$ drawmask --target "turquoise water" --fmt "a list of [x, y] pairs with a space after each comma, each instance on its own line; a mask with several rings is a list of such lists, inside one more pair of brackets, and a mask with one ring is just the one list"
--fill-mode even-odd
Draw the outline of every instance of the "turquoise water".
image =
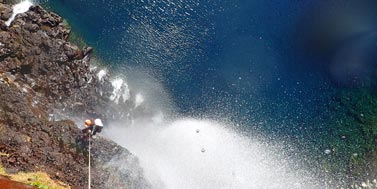
[[375, 65], [374, 45], [377, 38], [374, 33], [377, 17], [372, 8], [377, 6], [373, 1], [360, 2], [356, 1], [343, 2], [334, 0], [328, 2], [306, 1], [211, 1], [189, 0], [156, 2], [152, 1], [138, 1], [56, 0], [45, 3], [69, 21], [74, 31], [78, 33], [91, 45], [95, 47], [97, 55], [109, 66], [127, 75], [134, 68], [141, 69], [159, 81], [172, 97], [174, 103], [182, 115], [222, 118], [248, 125], [258, 125], [255, 123], [265, 123], [260, 129], [275, 133], [300, 133], [300, 128], [317, 129], [318, 125], [323, 125], [332, 112], [327, 108], [336, 89], [361, 84], [366, 76], [371, 75]]
[[143, 0], [139, 1], [61, 0], [51, 0], [42, 2], [67, 19], [74, 31], [84, 38], [87, 43], [95, 48], [95, 54], [109, 68], [122, 75], [141, 84], [137, 90], [156, 88], [151, 84], [141, 87], [151, 79], [159, 83], [158, 88], [166, 92], [176, 108], [176, 113], [180, 116], [200, 118], [204, 117], [223, 122], [230, 122], [248, 131], [256, 130], [269, 136], [271, 141], [277, 141], [276, 136], [304, 148], [314, 150], [310, 155], [314, 159], [323, 155], [332, 144], [323, 145], [323, 140], [328, 140], [335, 133], [329, 124], [337, 115], [333, 108], [339, 91], [350, 90], [359, 87], [375, 85], [374, 81], [377, 58], [377, 29], [377, 4], [373, 1], [349, 1], [333, 0], [329, 1], [265, 0], [204, 1], [200, 0], [160, 1]]
[[307, 98], [316, 101], [321, 98], [316, 94], [309, 94], [314, 90], [326, 89], [329, 81], [326, 75], [319, 72], [308, 63], [301, 53], [297, 53], [295, 48], [297, 42], [295, 30], [300, 18], [311, 3], [299, 3], [288, 1], [279, 3], [258, 1], [252, 3], [240, 1], [226, 2], [184, 1], [160, 3], [155, 3], [147, 1], [134, 2], [108, 1], [66, 1], [49, 1], [49, 5], [55, 10], [69, 20], [74, 30], [80, 33], [89, 44], [96, 47], [96, 53], [110, 66], [125, 68], [132, 66], [143, 67], [160, 79], [172, 95], [176, 104], [182, 113], [197, 114], [205, 112], [213, 114], [220, 114], [224, 111], [217, 112], [218, 108], [229, 109], [225, 112], [234, 114], [235, 119], [253, 117], [257, 110], [271, 114], [283, 112], [282, 106], [301, 112], [308, 103]]

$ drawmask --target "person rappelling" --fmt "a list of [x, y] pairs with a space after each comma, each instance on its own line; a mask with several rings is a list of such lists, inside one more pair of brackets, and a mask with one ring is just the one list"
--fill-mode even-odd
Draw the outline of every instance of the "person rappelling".
[[88, 148], [88, 189], [91, 189], [91, 148], [91, 138], [96, 138], [96, 133], [100, 133], [101, 132], [103, 128], [103, 124], [101, 120], [101, 119], [98, 118], [93, 120], [89, 119], [86, 119], [85, 122], [85, 128], [81, 130], [85, 135], [85, 141], [87, 142]]
[[103, 124], [101, 120], [101, 119], [98, 118], [93, 120], [89, 119], [86, 119], [85, 121], [85, 125], [86, 127], [82, 130], [83, 132], [88, 134], [88, 137], [97, 138], [95, 137], [96, 133], [100, 133], [101, 132], [103, 128]]

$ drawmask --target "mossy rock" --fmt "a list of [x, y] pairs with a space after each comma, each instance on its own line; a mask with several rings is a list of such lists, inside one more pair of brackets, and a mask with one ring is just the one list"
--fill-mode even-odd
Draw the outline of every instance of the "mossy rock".
[[85, 48], [83, 47], [88, 47], [88, 44], [87, 44], [82, 36], [76, 32], [71, 32], [69, 36], [69, 42], [76, 45], [81, 49]]
[[37, 187], [37, 188], [44, 189], [70, 189], [71, 187], [63, 182], [57, 181], [52, 180], [48, 174], [43, 172], [31, 172], [27, 173], [21, 172], [14, 174], [7, 174], [6, 170], [0, 163], [0, 175], [6, 176], [10, 178], [11, 180]]
[[[365, 176], [363, 175], [374, 174], [377, 170], [364, 170], [370, 165], [370, 155], [377, 151], [377, 95], [374, 94], [372, 88], [356, 88], [352, 89], [348, 89], [340, 90], [337, 96], [330, 102], [331, 117], [328, 123], [328, 134], [322, 145], [327, 146], [332, 149], [332, 153], [328, 156], [323, 158], [322, 161], [323, 167], [327, 170], [334, 173], [342, 172], [348, 175], [348, 177], [356, 179], [361, 179]], [[377, 159], [377, 155], [373, 157]]]

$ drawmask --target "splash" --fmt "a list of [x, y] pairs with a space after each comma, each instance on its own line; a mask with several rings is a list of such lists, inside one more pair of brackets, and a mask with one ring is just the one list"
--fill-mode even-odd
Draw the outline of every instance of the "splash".
[[107, 71], [103, 69], [101, 70], [97, 73], [98, 79], [100, 81], [102, 81], [105, 76], [106, 76], [107, 72]]
[[[151, 120], [137, 121], [131, 126], [126, 127], [120, 123], [116, 124], [111, 124], [113, 127], [106, 131], [105, 135], [111, 138], [119, 144], [125, 147], [138, 157], [148, 179], [155, 188], [163, 188], [172, 189], [179, 188], [183, 189], [230, 188], [240, 189], [247, 188], [317, 188], [313, 178], [299, 170], [295, 170], [290, 167], [288, 160], [272, 150], [270, 146], [262, 142], [245, 137], [227, 127], [227, 126], [213, 121], [192, 119], [180, 119], [170, 122], [164, 122], [159, 119], [153, 119]], [[161, 117], [160, 113], [154, 117]]]
[[144, 101], [144, 97], [139, 93], [137, 95], [136, 93], [135, 100], [135, 108], [141, 105]]
[[31, 1], [27, 0], [26, 1], [22, 1], [19, 3], [13, 6], [13, 13], [9, 20], [4, 23], [8, 26], [9, 26], [18, 14], [23, 13], [29, 10], [29, 8], [34, 4]]
[[110, 99], [116, 103], [119, 103], [119, 100], [122, 98], [124, 102], [130, 98], [130, 91], [128, 85], [123, 79], [119, 78], [112, 80], [113, 91], [112, 96], [111, 94]]

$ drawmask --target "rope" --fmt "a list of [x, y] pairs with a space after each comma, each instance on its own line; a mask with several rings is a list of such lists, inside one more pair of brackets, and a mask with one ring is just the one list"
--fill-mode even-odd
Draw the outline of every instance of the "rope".
[[88, 189], [91, 189], [91, 157], [90, 159], [91, 153], [91, 143], [90, 139], [91, 137], [89, 134], [89, 138], [88, 141], [89, 143], [88, 148], [89, 156], [88, 171]]

